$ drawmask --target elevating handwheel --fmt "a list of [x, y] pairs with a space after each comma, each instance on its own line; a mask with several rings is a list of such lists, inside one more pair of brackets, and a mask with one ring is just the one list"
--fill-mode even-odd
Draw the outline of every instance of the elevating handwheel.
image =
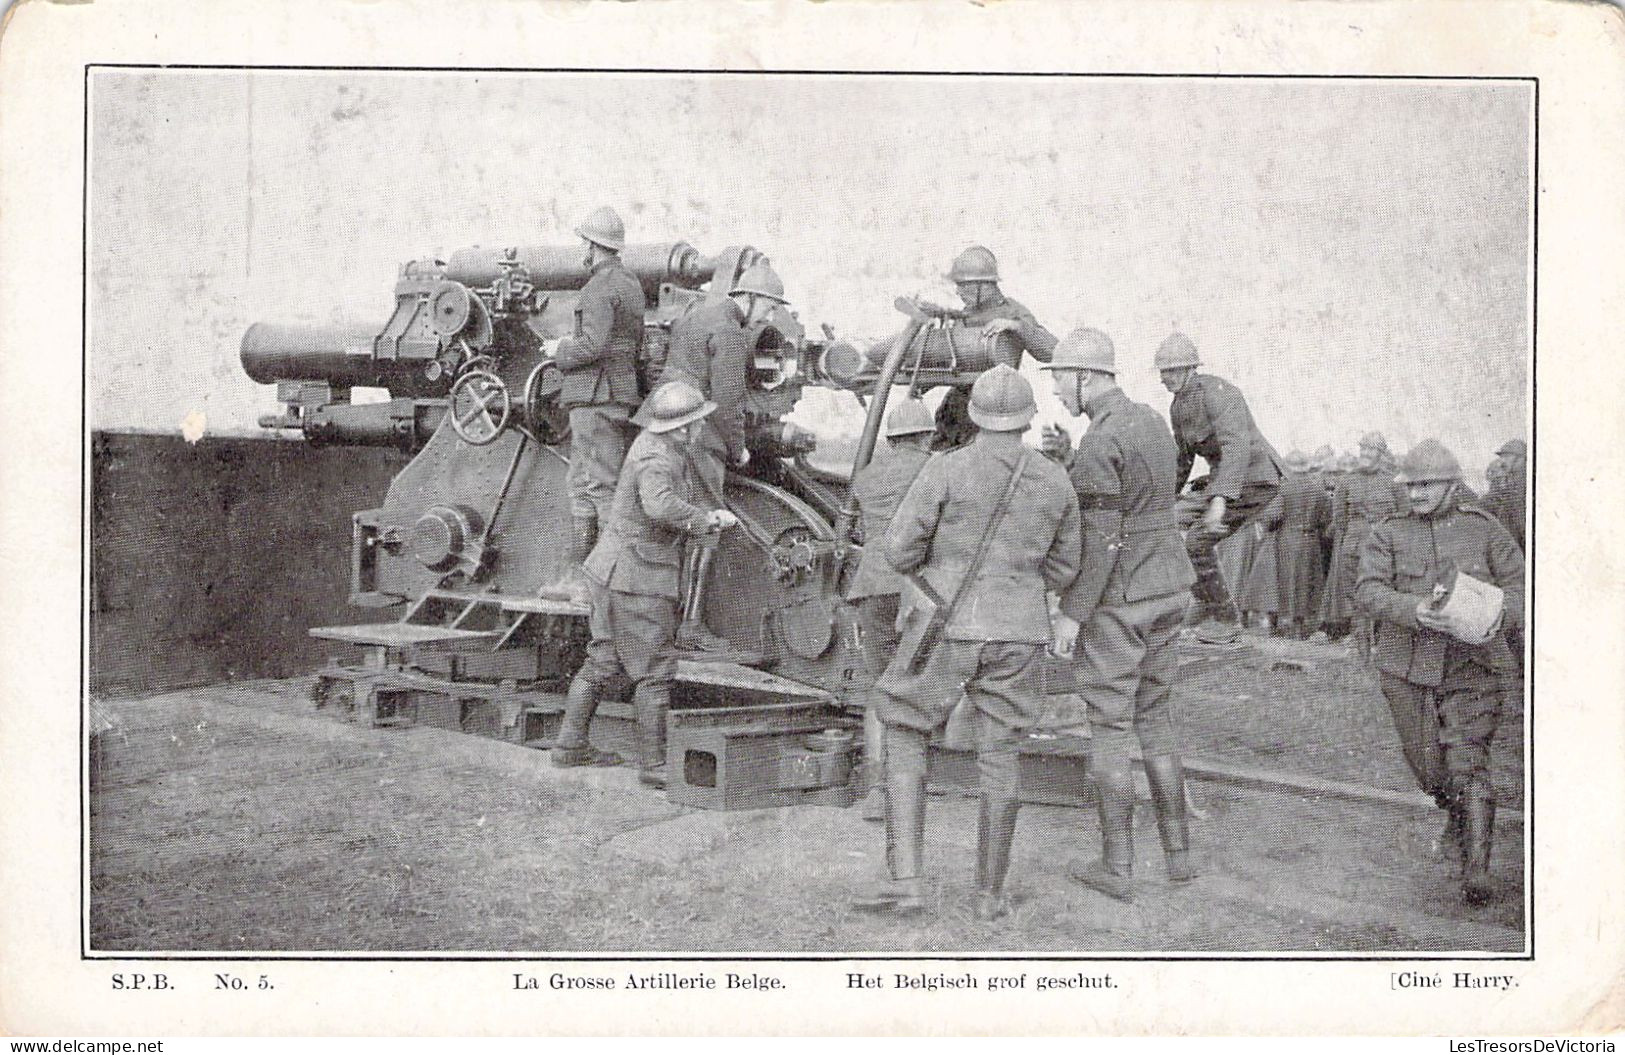
[[487, 445], [496, 440], [508, 422], [513, 407], [507, 384], [495, 374], [485, 370], [473, 370], [462, 373], [450, 390], [448, 411], [454, 431], [464, 440], [473, 445]]

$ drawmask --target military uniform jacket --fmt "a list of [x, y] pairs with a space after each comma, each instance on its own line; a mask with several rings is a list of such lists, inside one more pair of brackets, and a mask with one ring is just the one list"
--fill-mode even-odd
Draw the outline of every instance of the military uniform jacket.
[[1278, 495], [1265, 510], [1263, 518], [1268, 526], [1282, 531], [1314, 536], [1317, 544], [1328, 528], [1331, 502], [1324, 480], [1319, 472], [1290, 473], [1283, 478]]
[[1019, 302], [1005, 297], [1000, 293], [974, 310], [967, 309], [963, 317], [962, 325], [977, 329], [996, 319], [1009, 319], [1017, 323], [1017, 329], [1009, 332], [1018, 346], [1014, 361], [1006, 362], [1013, 368], [1019, 368], [1020, 351], [1024, 350], [1039, 362], [1050, 363], [1058, 339], [1036, 320], [1035, 316]]
[[912, 446], [893, 448], [888, 456], [872, 461], [852, 477], [851, 488], [861, 514], [865, 542], [857, 571], [849, 589], [848, 600], [858, 600], [865, 597], [901, 593], [904, 580], [892, 569], [885, 556], [883, 545], [887, 530], [904, 496], [931, 456], [929, 452]]
[[1169, 412], [1179, 453], [1176, 492], [1187, 483], [1197, 454], [1204, 458], [1212, 469], [1206, 494], [1236, 500], [1246, 484], [1277, 485], [1285, 470], [1277, 453], [1257, 428], [1243, 395], [1234, 385], [1216, 376], [1194, 373], [1174, 397]]
[[679, 596], [679, 574], [684, 536], [704, 534], [708, 526], [708, 513], [691, 502], [694, 477], [688, 470], [688, 459], [682, 447], [660, 434], [643, 431], [634, 440], [623, 463], [611, 507], [609, 522], [584, 566], [588, 576], [615, 591], [674, 599]]
[[[1035, 451], [1029, 457], [1005, 515], [995, 531], [977, 575], [943, 633], [948, 640], [1046, 643], [1051, 635], [1045, 588], [1060, 593], [1077, 576], [1081, 542], [1077, 499], [1062, 469]], [[930, 458], [907, 493], [886, 533], [885, 550], [893, 569], [903, 574], [918, 573], [947, 603], [974, 559], [979, 543], [1024, 448], [1018, 434], [981, 432], [971, 444]]]
[[752, 351], [742, 326], [745, 314], [730, 297], [720, 296], [703, 299], [673, 324], [662, 381], [684, 379], [717, 405], [717, 409], [706, 421], [706, 441], [726, 451], [729, 461], [737, 462], [745, 449], [743, 408]]
[[1433, 687], [1441, 685], [1447, 655], [1463, 657], [1496, 672], [1509, 673], [1515, 668], [1503, 634], [1495, 634], [1485, 646], [1467, 646], [1446, 634], [1419, 626], [1415, 611], [1418, 601], [1431, 597], [1434, 584], [1440, 581], [1450, 567], [1502, 588], [1508, 627], [1521, 626], [1523, 614], [1523, 555], [1499, 521], [1485, 509], [1457, 497], [1450, 499], [1451, 505], [1428, 519], [1414, 515], [1395, 515], [1374, 526], [1361, 549], [1356, 594], [1358, 606], [1377, 621], [1375, 658], [1378, 670], [1418, 685]]
[[1062, 596], [1062, 609], [1081, 623], [1100, 605], [1116, 605], [1169, 595], [1189, 588], [1196, 578], [1179, 531], [1174, 509], [1178, 451], [1169, 428], [1151, 407], [1132, 401], [1115, 387], [1091, 399], [1084, 409], [1091, 421], [1075, 452], [1070, 476], [1078, 497], [1083, 527], [1081, 573]]
[[1352, 530], [1353, 545], [1358, 546], [1371, 526], [1397, 513], [1403, 513], [1409, 508], [1404, 486], [1395, 482], [1390, 472], [1379, 470], [1371, 473], [1355, 472], [1345, 477], [1338, 486], [1333, 497], [1332, 531], [1334, 539], [1341, 540]]
[[635, 408], [642, 402], [637, 379], [637, 360], [642, 346], [645, 300], [639, 281], [615, 256], [600, 259], [579, 295], [575, 311], [576, 333], [561, 342], [555, 359], [563, 377], [561, 405], [567, 408], [611, 404]]
[[1513, 473], [1509, 478], [1490, 491], [1485, 500], [1486, 507], [1500, 519], [1521, 549], [1527, 551], [1525, 525], [1526, 495], [1526, 473], [1521, 469]]
[[1331, 503], [1324, 481], [1318, 472], [1293, 473], [1283, 479], [1278, 493], [1264, 512], [1262, 520], [1276, 531], [1275, 540], [1279, 611], [1285, 619], [1314, 619], [1321, 605], [1324, 577], [1322, 544], [1329, 530]]

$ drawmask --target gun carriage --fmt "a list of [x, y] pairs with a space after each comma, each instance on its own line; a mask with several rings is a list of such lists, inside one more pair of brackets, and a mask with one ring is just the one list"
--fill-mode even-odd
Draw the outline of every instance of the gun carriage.
[[[383, 326], [322, 328], [256, 323], [241, 338], [241, 362], [252, 380], [276, 385], [283, 412], [260, 419], [266, 428], [300, 431], [310, 443], [390, 446], [412, 455], [378, 507], [353, 514], [349, 600], [391, 619], [311, 629], [313, 635], [360, 648], [360, 661], [334, 663], [317, 675], [313, 701], [377, 724], [420, 723], [535, 745], [552, 736], [588, 639], [584, 606], [537, 597], [538, 587], [559, 575], [570, 528], [566, 479], [570, 435], [553, 351], [575, 324], [574, 306], [589, 275], [576, 246], [475, 248], [401, 265], [393, 312]], [[856, 567], [855, 508], [844, 475], [813, 465], [814, 434], [787, 420], [809, 386], [854, 392], [867, 408], [853, 469], [872, 457], [892, 387], [969, 386], [996, 357], [978, 331], [958, 327], [952, 312], [899, 300], [908, 321], [900, 333], [865, 350], [824, 328], [813, 336], [783, 307], [750, 334], [754, 355], [744, 406], [749, 465], [728, 474], [724, 498], [741, 523], [724, 534], [706, 597], [706, 621], [719, 635], [764, 658], [758, 667], [682, 660], [674, 692], [670, 750], [686, 768], [669, 793], [703, 805], [730, 806], [805, 801], [847, 803], [863, 666], [855, 615], [842, 601], [844, 579]], [[627, 245], [621, 259], [643, 284], [647, 304], [640, 374], [648, 387], [658, 380], [671, 325], [699, 299], [725, 292], [763, 254], [749, 246], [731, 246], [710, 257], [684, 242]], [[630, 707], [605, 701], [599, 722], [630, 721]], [[358, 387], [385, 390], [381, 403], [353, 400]], [[1065, 767], [1082, 767], [1081, 757], [1055, 757]]]

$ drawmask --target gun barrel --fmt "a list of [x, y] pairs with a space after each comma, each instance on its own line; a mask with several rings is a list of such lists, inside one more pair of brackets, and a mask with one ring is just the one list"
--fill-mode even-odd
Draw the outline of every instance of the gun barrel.
[[[1009, 333], [1001, 333], [990, 340], [983, 338], [980, 328], [951, 324], [925, 327], [918, 338], [919, 346], [911, 352], [905, 373], [912, 368], [914, 355], [918, 355], [921, 368], [928, 370], [953, 370], [961, 374], [977, 374], [1000, 362], [1019, 363], [1022, 348]], [[876, 343], [867, 350], [866, 356], [872, 365], [878, 367], [886, 360], [896, 343], [915, 328], [911, 328], [903, 333]]]
[[[445, 267], [446, 277], [471, 287], [488, 287], [501, 276], [505, 262], [524, 267], [535, 288], [552, 291], [576, 290], [584, 286], [591, 273], [583, 262], [583, 249], [579, 246], [525, 246], [511, 249], [472, 247], [454, 251]], [[710, 279], [715, 267], [714, 260], [702, 257], [694, 247], [684, 242], [627, 245], [621, 253], [622, 262], [635, 274], [647, 292], [656, 292], [661, 284], [670, 282], [689, 287], [697, 286]]]
[[424, 376], [423, 361], [375, 358], [375, 336], [383, 327], [315, 327], [260, 322], [252, 324], [243, 335], [239, 358], [248, 377], [261, 384], [298, 380], [323, 381], [339, 389], [360, 386], [387, 388], [395, 395], [436, 394], [446, 386]]
[[259, 322], [251, 325], [243, 335], [240, 347], [240, 360], [248, 377], [261, 384], [285, 380], [322, 380], [338, 385], [367, 385], [378, 368], [373, 361], [374, 337], [378, 330], [359, 327], [332, 328], [289, 325]]

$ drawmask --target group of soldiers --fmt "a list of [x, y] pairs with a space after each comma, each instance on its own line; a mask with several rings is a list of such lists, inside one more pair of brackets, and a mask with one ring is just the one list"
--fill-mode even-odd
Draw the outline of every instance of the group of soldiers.
[[590, 636], [585, 663], [572, 681], [562, 728], [549, 754], [555, 766], [619, 765], [620, 757], [591, 747], [587, 736], [601, 693], [621, 673], [633, 684], [641, 781], [653, 787], [664, 787], [665, 725], [679, 650], [748, 660], [704, 625], [705, 590], [720, 533], [738, 523], [722, 499], [726, 469], [748, 464], [742, 405], [751, 357], [747, 332], [786, 302], [782, 282], [766, 262], [744, 269], [725, 295], [704, 299], [674, 324], [658, 385], [645, 399], [639, 374], [646, 304], [639, 281], [619, 258], [626, 241], [623, 222], [614, 210], [602, 206], [577, 227], [590, 277], [579, 294], [574, 332], [561, 341], [554, 358], [563, 378], [561, 399], [570, 419], [569, 503], [574, 527], [570, 552], [559, 580], [542, 586], [542, 595], [588, 605]]
[[[1040, 717], [1043, 650], [1072, 664], [1091, 727], [1089, 758], [1101, 832], [1101, 854], [1070, 865], [1071, 878], [1120, 902], [1135, 898], [1132, 748], [1140, 748], [1170, 883], [1195, 880], [1178, 737], [1169, 707], [1182, 626], [1209, 643], [1234, 640], [1242, 613], [1220, 568], [1219, 546], [1246, 526], [1277, 531], [1284, 566], [1321, 562], [1321, 521], [1330, 506], [1337, 539], [1334, 573], [1359, 613], [1407, 761], [1419, 782], [1448, 815], [1439, 843], [1458, 862], [1461, 897], [1476, 905], [1494, 894], [1489, 868], [1495, 808], [1488, 756], [1509, 677], [1521, 660], [1524, 448], [1518, 440], [1499, 451], [1505, 469], [1485, 506], [1465, 485], [1458, 460], [1436, 440], [1423, 440], [1394, 467], [1379, 436], [1367, 436], [1357, 473], [1331, 494], [1302, 454], [1281, 459], [1260, 431], [1240, 390], [1205, 372], [1193, 341], [1177, 331], [1162, 342], [1152, 361], [1172, 399], [1167, 422], [1119, 388], [1114, 347], [1106, 333], [1082, 327], [1058, 342], [1012, 300], [957, 282], [967, 308], [993, 301], [1011, 305], [1009, 324], [988, 322], [989, 332], [1017, 332], [1068, 412], [1090, 422], [1075, 446], [1065, 427], [1046, 428], [1037, 459], [1020, 440], [1037, 412], [1033, 392], [1012, 361], [995, 365], [935, 424], [917, 400], [896, 406], [886, 425], [895, 452], [853, 476], [867, 540], [854, 590], [871, 678], [868, 743], [877, 744], [888, 875], [854, 901], [860, 909], [920, 913], [929, 905], [924, 863], [925, 745], [968, 711], [981, 791], [975, 869], [977, 918], [993, 920], [1010, 910], [1004, 887], [1019, 810], [1017, 747]], [[1502, 591], [1496, 631], [1481, 639], [1444, 608], [1458, 574]], [[975, 246], [957, 259], [948, 277], [998, 282], [991, 252]], [[972, 427], [968, 442], [943, 444], [943, 425], [959, 421], [958, 404]], [[1189, 480], [1198, 455], [1210, 470], [1203, 480]]]
[[[865, 714], [874, 813], [886, 823], [886, 876], [854, 902], [867, 910], [917, 914], [929, 905], [924, 858], [926, 748], [950, 723], [975, 745], [981, 793], [976, 858], [977, 918], [993, 920], [1010, 910], [1004, 889], [1019, 812], [1018, 748], [1042, 715], [1044, 652], [1072, 665], [1092, 726], [1088, 761], [1098, 804], [1102, 853], [1069, 869], [1076, 881], [1118, 901], [1135, 898], [1132, 747], [1140, 746], [1170, 882], [1195, 880], [1178, 739], [1169, 707], [1183, 625], [1208, 642], [1232, 639], [1242, 615], [1220, 568], [1217, 546], [1245, 525], [1279, 525], [1283, 548], [1302, 546], [1327, 494], [1301, 458], [1279, 458], [1235, 385], [1202, 371], [1194, 342], [1174, 332], [1152, 361], [1172, 399], [1168, 422], [1118, 387], [1115, 348], [1106, 333], [1081, 327], [1059, 341], [1001, 289], [994, 254], [976, 245], [956, 258], [947, 274], [964, 304], [960, 324], [976, 327], [1010, 359], [984, 371], [969, 390], [950, 389], [934, 416], [917, 397], [898, 401], [885, 420], [890, 452], [853, 474], [865, 545], [846, 598], [857, 607], [870, 690]], [[705, 580], [719, 534], [737, 522], [722, 500], [725, 469], [747, 464], [741, 408], [749, 355], [748, 329], [785, 302], [782, 282], [764, 262], [675, 322], [661, 382], [643, 399], [635, 372], [645, 304], [638, 282], [618, 259], [625, 231], [613, 210], [598, 209], [577, 229], [592, 276], [581, 292], [575, 333], [557, 351], [572, 428], [570, 483], [575, 560], [548, 592], [590, 604], [591, 641], [551, 756], [560, 767], [619, 763], [586, 736], [603, 686], [622, 672], [633, 683], [642, 782], [664, 786], [665, 720], [678, 649], [729, 651], [703, 624]], [[1522, 479], [1517, 497], [1518, 539], [1464, 487], [1459, 463], [1437, 440], [1423, 440], [1381, 487], [1345, 488], [1337, 569], [1369, 626], [1375, 664], [1410, 766], [1449, 817], [1443, 838], [1460, 860], [1463, 898], [1487, 900], [1494, 799], [1487, 761], [1506, 675], [1516, 667], [1504, 634], [1469, 642], [1442, 606], [1458, 574], [1501, 589], [1506, 630], [1522, 626]], [[1064, 427], [1046, 428], [1036, 452], [1022, 441], [1038, 409], [1030, 383], [1017, 371], [1024, 353], [1038, 361], [1068, 413], [1089, 419], [1076, 445]], [[1204, 480], [1189, 480], [1198, 455], [1210, 469]]]
[[[1282, 458], [1287, 471], [1276, 499], [1253, 523], [1253, 532], [1238, 532], [1218, 548], [1220, 570], [1235, 591], [1244, 622], [1251, 620], [1274, 635], [1304, 639], [1318, 632], [1333, 642], [1348, 637], [1359, 655], [1369, 659], [1372, 642], [1372, 623], [1355, 602], [1355, 588], [1361, 547], [1372, 526], [1407, 508], [1406, 488], [1394, 478], [1399, 468], [1381, 432], [1368, 432], [1360, 438], [1357, 453], [1337, 457], [1328, 444], [1309, 455], [1295, 449]], [[1490, 490], [1480, 499], [1463, 483], [1461, 494], [1493, 512], [1523, 549], [1527, 450], [1524, 440], [1514, 439], [1501, 446], [1486, 470]], [[1522, 656], [1515, 628], [1509, 628], [1515, 654]]]

